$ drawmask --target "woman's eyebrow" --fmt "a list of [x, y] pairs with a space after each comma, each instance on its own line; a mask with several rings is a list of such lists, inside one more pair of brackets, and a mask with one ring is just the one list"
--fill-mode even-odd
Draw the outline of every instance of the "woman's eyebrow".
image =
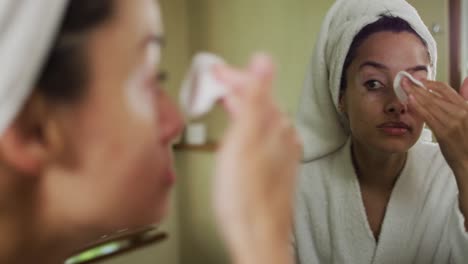
[[408, 69], [406, 69], [407, 72], [411, 72], [412, 73], [416, 72], [421, 71], [429, 72], [428, 66], [424, 65], [417, 65], [419, 66], [412, 67]]
[[388, 70], [390, 69], [386, 66], [380, 63], [373, 61], [366, 61], [362, 63], [359, 68], [360, 70], [365, 67], [371, 67], [383, 70]]
[[163, 35], [159, 35], [153, 34], [145, 38], [143, 45], [143, 47], [146, 47], [148, 45], [155, 44], [159, 46], [164, 47], [165, 45], [165, 39]]
[[[373, 61], [366, 61], [362, 63], [359, 68], [360, 70], [365, 67], [371, 67], [376, 68], [382, 70], [389, 70], [389, 68], [383, 64]], [[418, 66], [411, 67], [405, 70], [405, 71], [415, 73], [413, 72], [424, 71], [429, 72], [428, 66], [426, 65], [416, 65]]]

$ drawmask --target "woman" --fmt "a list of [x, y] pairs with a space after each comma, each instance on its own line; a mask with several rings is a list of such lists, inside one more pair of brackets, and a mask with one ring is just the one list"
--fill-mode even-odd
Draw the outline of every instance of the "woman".
[[[465, 218], [468, 214], [468, 166], [468, 145], [464, 137], [468, 132], [468, 109], [465, 98], [443, 83], [433, 81], [437, 56], [434, 40], [413, 7], [402, 0], [383, 1], [342, 0], [335, 3], [325, 19], [312, 62], [311, 76], [305, 88], [299, 119], [305, 146], [305, 159], [299, 179], [294, 230], [296, 256], [299, 263], [465, 263], [468, 258], [468, 236]], [[433, 92], [417, 87], [405, 80], [402, 85], [411, 98], [407, 106], [399, 101], [393, 89], [394, 77], [401, 71], [407, 71]], [[432, 129], [440, 145], [419, 139], [425, 123]], [[461, 90], [467, 92], [468, 84], [467, 80]]]
[[[159, 70], [163, 31], [158, 5], [152, 0], [53, 0], [45, 2], [33, 0], [20, 1], [11, 0], [2, 2], [0, 12], [0, 51], [2, 76], [0, 80], [0, 234], [0, 263], [61, 263], [72, 253], [103, 235], [125, 228], [139, 227], [160, 221], [166, 215], [169, 191], [175, 179], [170, 149], [172, 140], [180, 133], [183, 124], [180, 114], [162, 87]], [[232, 88], [232, 93], [224, 103], [231, 117], [231, 124], [218, 157], [215, 199], [216, 210], [221, 229], [233, 259], [239, 263], [288, 262], [288, 250], [290, 198], [297, 159], [300, 151], [294, 131], [273, 101], [270, 89], [274, 70], [271, 62], [265, 55], [254, 58], [248, 69], [239, 70], [226, 66], [217, 68], [218, 77]], [[257, 233], [249, 232], [251, 227], [262, 227]], [[275, 149], [287, 149], [286, 154], [277, 153]], [[264, 127], [269, 127], [269, 134], [263, 135]]]

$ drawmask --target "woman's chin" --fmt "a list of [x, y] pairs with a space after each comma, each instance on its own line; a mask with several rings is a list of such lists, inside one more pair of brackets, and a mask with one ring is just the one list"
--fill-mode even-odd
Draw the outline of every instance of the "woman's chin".
[[168, 191], [160, 200], [156, 202], [155, 206], [153, 208], [153, 213], [149, 215], [148, 219], [147, 220], [147, 224], [158, 224], [162, 222], [168, 215], [170, 212], [172, 202], [171, 201], [170, 191]]
[[401, 140], [390, 140], [388, 141], [382, 142], [379, 147], [383, 152], [389, 153], [393, 154], [404, 153], [408, 152], [409, 150], [414, 144], [415, 143]]
[[125, 216], [125, 220], [119, 224], [122, 228], [129, 229], [140, 228], [146, 226], [159, 224], [166, 218], [170, 211], [171, 203], [170, 194], [168, 191], [168, 194], [161, 198], [156, 202], [152, 204], [142, 207], [141, 205], [137, 210], [136, 207], [128, 212]]
[[170, 206], [171, 204], [170, 199], [166, 199], [166, 201], [160, 205], [160, 207], [156, 212], [152, 221], [153, 224], [158, 224], [162, 222], [167, 216], [170, 212]]

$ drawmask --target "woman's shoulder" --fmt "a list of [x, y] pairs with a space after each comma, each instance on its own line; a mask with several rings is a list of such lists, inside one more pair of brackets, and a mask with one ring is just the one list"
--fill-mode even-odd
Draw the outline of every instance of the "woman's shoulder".
[[301, 165], [301, 175], [308, 174], [312, 172], [318, 172], [326, 170], [330, 168], [332, 164], [336, 163], [338, 158], [343, 150], [341, 149], [329, 154], [327, 154], [327, 155], [310, 161], [304, 162]]
[[344, 146], [336, 151], [319, 158], [315, 159], [311, 161], [303, 162], [301, 165], [298, 182], [299, 182], [298, 189], [305, 188], [310, 188], [310, 186], [323, 186], [327, 177], [330, 177], [330, 175], [337, 174], [336, 169], [341, 167], [346, 166], [347, 160], [347, 150], [346, 146]]

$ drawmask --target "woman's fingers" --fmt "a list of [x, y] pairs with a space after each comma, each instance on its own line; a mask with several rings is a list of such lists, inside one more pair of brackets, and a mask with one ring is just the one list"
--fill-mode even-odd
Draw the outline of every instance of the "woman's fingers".
[[[418, 113], [427, 123], [436, 135], [439, 140], [447, 140], [455, 133], [459, 133], [460, 128], [466, 126], [468, 111], [468, 106], [462, 99], [462, 103], [453, 103], [454, 98], [452, 92], [444, 92], [441, 97], [427, 90], [412, 86], [407, 89], [410, 99], [410, 107]], [[437, 87], [440, 88], [437, 92], [438, 94], [443, 89], [450, 89]], [[462, 96], [456, 95], [460, 98], [454, 100], [458, 101]], [[446, 99], [450, 96], [452, 100]]]
[[431, 113], [435, 116], [439, 116], [440, 117], [439, 121], [447, 120], [447, 116], [449, 117], [451, 116], [456, 117], [456, 113], [460, 110], [460, 107], [450, 101], [444, 99], [445, 95], [441, 95], [438, 91], [435, 92], [424, 89], [416, 88], [414, 86], [409, 88], [410, 94], [413, 94], [426, 109], [427, 111]]
[[444, 99], [454, 104], [463, 104], [465, 103], [463, 97], [462, 97], [451, 87], [444, 83], [440, 82], [428, 81], [423, 81], [424, 86], [425, 85], [429, 92], [434, 92], [441, 95]]
[[233, 119], [237, 118], [239, 110], [241, 109], [240, 104], [242, 101], [242, 96], [244, 92], [244, 85], [247, 81], [247, 74], [243, 71], [234, 68], [228, 65], [215, 65], [213, 69], [215, 78], [219, 81], [223, 83], [229, 89], [227, 95], [219, 101], [230, 116]]
[[230, 86], [237, 87], [241, 87], [242, 85], [246, 80], [246, 76], [245, 72], [227, 65], [218, 64], [213, 67], [213, 72], [216, 79]]
[[440, 118], [435, 116], [429, 111], [427, 106], [427, 102], [416, 95], [410, 93], [409, 98], [409, 102], [410, 108], [414, 110], [417, 114], [423, 118], [423, 119], [431, 129], [435, 132], [443, 127], [442, 123], [440, 122]]
[[260, 53], [253, 56], [250, 63], [249, 68], [249, 72], [255, 75], [260, 80], [260, 84], [266, 92], [270, 93], [273, 86], [273, 77], [275, 73], [275, 66], [271, 57], [265, 54]]
[[271, 106], [272, 97], [271, 92], [274, 78], [275, 68], [272, 59], [266, 55], [259, 54], [252, 58], [247, 70], [239, 70], [227, 65], [217, 65], [214, 70], [216, 78], [225, 84], [229, 89], [228, 94], [221, 101], [226, 110], [230, 113], [233, 118], [237, 117], [241, 111], [247, 111], [257, 113], [254, 109], [261, 110], [269, 109], [265, 106]]

